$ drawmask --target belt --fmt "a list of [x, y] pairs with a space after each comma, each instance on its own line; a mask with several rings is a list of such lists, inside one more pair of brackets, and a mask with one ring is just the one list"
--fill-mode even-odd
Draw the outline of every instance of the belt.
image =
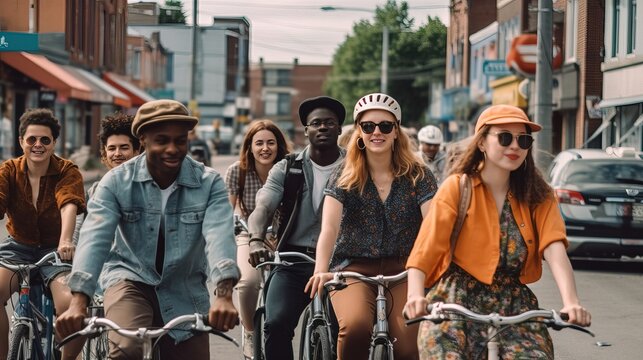
[[312, 247], [298, 246], [290, 245], [288, 245], [284, 247], [282, 251], [287, 252], [297, 252], [309, 255], [309, 256], [314, 257], [315, 255], [316, 249]]

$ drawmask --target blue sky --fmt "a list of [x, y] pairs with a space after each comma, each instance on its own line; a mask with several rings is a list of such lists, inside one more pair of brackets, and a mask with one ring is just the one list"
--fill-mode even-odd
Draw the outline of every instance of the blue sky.
[[[335, 50], [352, 31], [352, 25], [361, 19], [372, 19], [374, 15], [367, 10], [385, 5], [385, 0], [353, 0], [349, 1], [299, 0], [198, 0], [199, 16], [198, 24], [203, 26], [212, 25], [212, 16], [245, 16], [251, 22], [251, 43], [250, 56], [252, 62], [257, 62], [261, 56], [267, 62], [291, 62], [296, 56], [302, 64], [330, 64]], [[438, 16], [444, 24], [448, 24], [448, 8], [449, 0], [408, 0], [410, 16], [415, 19], [415, 27], [426, 23], [427, 16]], [[339, 10], [335, 11], [321, 11], [320, 7], [325, 5], [363, 9], [359, 11]], [[192, 23], [192, 8], [193, 0], [182, 0], [188, 17], [188, 22]], [[165, 0], [158, 0], [162, 5]]]

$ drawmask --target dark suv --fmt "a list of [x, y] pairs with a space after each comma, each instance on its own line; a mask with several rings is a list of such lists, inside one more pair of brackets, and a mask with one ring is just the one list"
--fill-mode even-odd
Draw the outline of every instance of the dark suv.
[[640, 155], [632, 150], [607, 152], [603, 150], [583, 149], [570, 149], [562, 152], [553, 160], [547, 175], [558, 199], [560, 210], [565, 221], [569, 245], [568, 252], [570, 256], [612, 258], [643, 256], [643, 160]]

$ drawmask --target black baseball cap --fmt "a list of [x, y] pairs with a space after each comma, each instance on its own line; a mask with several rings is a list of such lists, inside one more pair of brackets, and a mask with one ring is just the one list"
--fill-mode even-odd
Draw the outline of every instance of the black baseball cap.
[[331, 97], [325, 96], [319, 96], [317, 97], [309, 98], [305, 100], [300, 104], [298, 109], [300, 120], [303, 126], [307, 126], [307, 116], [314, 110], [320, 108], [325, 108], [330, 110], [337, 116], [340, 126], [343, 124], [345, 117], [346, 112], [343, 104], [339, 101]]

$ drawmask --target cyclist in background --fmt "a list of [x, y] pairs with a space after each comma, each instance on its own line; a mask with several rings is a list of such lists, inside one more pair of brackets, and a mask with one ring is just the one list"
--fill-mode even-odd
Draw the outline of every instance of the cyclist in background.
[[[304, 100], [300, 105], [298, 112], [310, 144], [295, 158], [301, 161], [305, 184], [294, 211], [286, 221], [294, 224], [291, 230], [286, 232], [278, 241], [277, 250], [282, 251], [294, 251], [304, 253], [314, 257], [315, 245], [319, 235], [323, 190], [330, 175], [343, 159], [344, 151], [336, 144], [345, 116], [345, 108], [338, 100], [329, 97], [321, 96]], [[310, 301], [304, 290], [306, 282], [313, 272], [313, 264], [304, 264], [290, 267], [281, 266], [273, 270], [265, 298], [266, 317], [264, 327], [266, 360], [286, 360], [293, 359], [292, 339], [301, 314]], [[255, 210], [250, 214], [248, 223], [250, 235], [250, 263], [254, 266], [269, 259], [272, 252], [264, 242], [267, 228], [272, 221], [273, 215], [284, 198], [288, 159], [284, 159], [273, 167], [264, 185], [257, 193]]]
[[418, 133], [418, 140], [420, 144], [418, 154], [433, 173], [440, 184], [445, 176], [446, 159], [446, 153], [440, 149], [443, 142], [443, 135], [441, 130], [437, 126], [429, 125], [422, 128]]
[[[437, 302], [456, 303], [482, 314], [497, 312], [504, 317], [539, 308], [537, 298], [526, 284], [537, 281], [541, 277], [543, 256], [547, 262], [556, 281], [563, 301], [562, 312], [569, 313], [569, 322], [585, 326], [591, 323], [591, 314], [582, 307], [578, 298], [572, 269], [565, 248], [567, 244], [564, 224], [552, 191], [535, 166], [532, 154], [532, 133], [541, 130], [541, 126], [530, 121], [520, 108], [507, 105], [495, 105], [484, 111], [478, 119], [474, 136], [454, 169], [453, 175], [447, 178], [434, 198], [431, 210], [424, 221], [407, 264], [409, 271], [408, 299], [405, 310], [410, 319], [426, 314], [426, 304]], [[448, 321], [438, 325], [428, 322], [422, 322], [418, 343], [421, 359], [442, 359], [448, 357], [471, 358], [476, 354], [485, 353], [487, 325], [470, 323], [465, 321]], [[545, 325], [535, 322], [519, 324], [498, 335], [502, 358], [554, 358], [552, 342]], [[460, 195], [459, 182], [461, 174], [467, 174], [472, 180], [471, 202], [455, 248], [451, 249], [450, 237], [457, 215]], [[432, 289], [425, 298], [424, 287]]]
[[[354, 110], [355, 130], [348, 146], [346, 158], [330, 179], [325, 192], [322, 227], [317, 245], [317, 260], [314, 273], [306, 286], [312, 297], [334, 276], [330, 271], [355, 271], [368, 276], [383, 275], [394, 275], [404, 271], [404, 265], [419, 230], [422, 219], [427, 213], [431, 199], [437, 190], [437, 182], [428, 168], [413, 154], [408, 135], [400, 129], [401, 119], [401, 109], [396, 100], [385, 94], [374, 93], [364, 96], [357, 103]], [[339, 335], [337, 347], [338, 359], [368, 359], [369, 347], [375, 314], [377, 289], [368, 284], [356, 281], [350, 283], [348, 287], [332, 294], [331, 299], [339, 325]], [[406, 327], [401, 314], [406, 295], [406, 281], [391, 286], [389, 303], [392, 307], [389, 320], [391, 336], [397, 340], [394, 346], [395, 357], [402, 359], [417, 359], [416, 335], [418, 326]]]
[[[58, 317], [57, 330], [63, 338], [81, 329], [82, 321], [87, 315], [87, 306], [95, 291], [98, 274], [104, 269], [99, 282], [105, 290], [104, 300], [105, 316], [124, 328], [135, 328], [159, 326], [180, 315], [209, 312], [209, 323], [215, 329], [226, 331], [234, 327], [239, 319], [232, 301], [232, 290], [240, 274], [235, 263], [236, 249], [233, 232], [233, 216], [222, 178], [213, 170], [187, 157], [188, 133], [198, 122], [181, 103], [173, 100], [154, 100], [146, 103], [139, 108], [132, 124], [132, 133], [140, 139], [145, 152], [108, 172], [101, 180], [89, 204], [88, 215], [81, 229], [77, 256], [69, 281], [73, 296], [69, 310]], [[188, 331], [178, 331], [160, 339], [160, 351], [165, 359], [209, 359], [209, 341], [207, 333], [193, 334]], [[140, 342], [110, 332], [110, 359], [132, 359], [141, 357]], [[208, 277], [216, 284], [212, 306], [205, 282]]]
[[[57, 250], [62, 260], [72, 261], [75, 255], [75, 246], [72, 239], [77, 214], [85, 212], [85, 200], [82, 176], [77, 167], [70, 161], [54, 155], [55, 144], [61, 129], [59, 122], [50, 109], [30, 109], [20, 117], [19, 142], [24, 154], [18, 158], [5, 161], [0, 167], [0, 215], [8, 215], [7, 228], [9, 236], [0, 246], [0, 257], [22, 263], [34, 263], [53, 250]], [[45, 266], [39, 269], [45, 283], [51, 290], [56, 311], [59, 315], [68, 308], [71, 295], [64, 276], [69, 273], [67, 269], [53, 266]], [[11, 270], [0, 267], [0, 304], [5, 304], [13, 292], [17, 291], [19, 279]], [[8, 351], [8, 319], [4, 307], [0, 311], [0, 359], [4, 359]], [[82, 348], [83, 340], [76, 340], [63, 350], [63, 359], [74, 359]]]
[[[268, 173], [275, 163], [280, 162], [291, 149], [283, 133], [271, 120], [254, 120], [247, 129], [241, 148], [240, 160], [235, 162], [227, 169], [226, 178], [226, 186], [230, 202], [240, 213], [242, 218], [247, 221], [249, 215], [254, 210], [256, 193], [261, 188], [268, 178]], [[243, 353], [248, 360], [253, 358], [253, 319], [259, 293], [261, 278], [258, 270], [251, 266], [249, 262], [249, 235], [246, 231], [242, 231], [236, 236], [237, 246], [237, 263], [241, 271], [241, 277], [236, 287], [239, 303], [239, 310], [244, 333]]]

